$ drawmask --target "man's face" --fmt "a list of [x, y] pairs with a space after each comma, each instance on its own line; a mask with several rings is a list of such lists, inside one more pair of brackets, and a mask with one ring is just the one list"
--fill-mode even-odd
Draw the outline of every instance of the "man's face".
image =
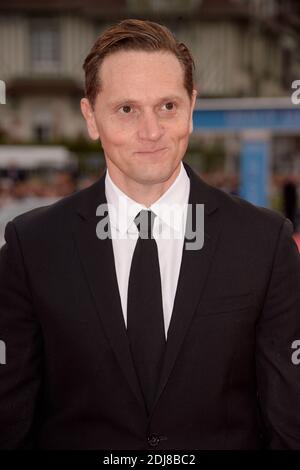
[[97, 96], [93, 112], [87, 99], [81, 99], [81, 108], [87, 123], [89, 135], [93, 139], [100, 138], [104, 152], [108, 169], [115, 182], [129, 179], [144, 185], [166, 182], [171, 177], [185, 154], [188, 143], [189, 135], [192, 130], [192, 114], [196, 96], [196, 91], [190, 99], [184, 85], [184, 73], [181, 65], [175, 55], [168, 52], [120, 51], [107, 56], [102, 63], [100, 72], [101, 90]]

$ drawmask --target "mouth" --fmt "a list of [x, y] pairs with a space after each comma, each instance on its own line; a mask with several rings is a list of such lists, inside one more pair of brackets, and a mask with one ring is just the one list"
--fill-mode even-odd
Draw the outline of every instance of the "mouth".
[[166, 148], [158, 148], [160, 149], [150, 150], [144, 150], [136, 152], [135, 153], [143, 155], [155, 155], [160, 153], [164, 150], [166, 150]]

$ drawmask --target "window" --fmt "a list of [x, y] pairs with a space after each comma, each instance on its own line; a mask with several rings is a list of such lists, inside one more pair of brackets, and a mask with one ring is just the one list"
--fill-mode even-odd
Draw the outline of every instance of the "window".
[[44, 111], [39, 111], [34, 113], [32, 121], [32, 137], [39, 142], [45, 142], [50, 140], [53, 136], [53, 117], [51, 113], [46, 110], [42, 110]]
[[30, 36], [30, 42], [31, 64], [33, 70], [37, 72], [54, 72], [58, 69], [60, 58], [60, 52], [59, 48], [60, 44], [59, 31], [58, 25], [56, 21], [40, 19], [42, 20], [35, 20], [31, 23]]

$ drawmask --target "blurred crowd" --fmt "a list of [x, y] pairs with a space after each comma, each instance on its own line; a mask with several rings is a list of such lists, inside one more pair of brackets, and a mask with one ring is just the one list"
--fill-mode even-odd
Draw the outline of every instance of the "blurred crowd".
[[[52, 171], [42, 175], [34, 174], [29, 175], [16, 167], [12, 167], [0, 176], [0, 210], [13, 203], [19, 203], [30, 198], [47, 199], [51, 198], [56, 199], [66, 196], [74, 192], [89, 186], [99, 178], [99, 175], [89, 176], [81, 175], [74, 171], [60, 170]], [[221, 172], [200, 175], [202, 178], [210, 184], [223, 190], [228, 193], [238, 195], [239, 178], [235, 175], [226, 175]]]
[[[0, 247], [1, 245], [1, 231], [3, 243], [3, 231], [6, 223], [15, 216], [36, 207], [53, 203], [57, 200], [89, 186], [97, 180], [102, 172], [98, 175], [81, 175], [77, 172], [65, 170], [55, 170], [49, 171], [43, 174], [27, 174], [23, 171], [16, 168], [10, 168], [4, 174], [0, 174]], [[271, 207], [281, 212], [292, 221], [295, 231], [300, 228], [299, 199], [300, 192], [298, 179], [285, 176], [280, 178], [275, 176], [272, 180], [272, 195]], [[200, 175], [206, 182], [232, 195], [239, 195], [239, 179], [238, 175], [227, 175], [220, 171], [220, 172], [209, 173]]]
[[91, 185], [98, 178], [95, 176], [79, 176], [72, 171], [61, 170], [49, 171], [43, 174], [35, 174], [34, 172], [27, 174], [14, 168], [0, 175], [0, 248], [5, 242], [4, 234], [7, 223], [15, 217], [34, 208], [51, 204], [62, 198]]
[[57, 171], [43, 177], [36, 176], [13, 178], [8, 176], [0, 178], [0, 210], [5, 208], [11, 204], [23, 201], [29, 198], [44, 198], [48, 199], [50, 198], [57, 199], [69, 195], [78, 190], [87, 187], [93, 183], [98, 178], [89, 176], [78, 178], [80, 177], [74, 177], [73, 173], [66, 171]]

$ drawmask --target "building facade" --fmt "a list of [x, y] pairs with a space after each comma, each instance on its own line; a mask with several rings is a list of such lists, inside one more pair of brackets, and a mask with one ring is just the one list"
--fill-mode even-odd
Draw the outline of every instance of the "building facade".
[[85, 124], [80, 111], [79, 101], [84, 93], [84, 76], [82, 66], [85, 57], [96, 38], [107, 26], [124, 18], [145, 18], [167, 24], [178, 38], [190, 47], [194, 56], [196, 65], [195, 80], [200, 97], [238, 97], [283, 96], [288, 95], [291, 81], [300, 76], [298, 7], [294, 1], [258, 0], [176, 0], [171, 2], [164, 0], [113, 0], [109, 1], [81, 0], [46, 0], [42, 2], [35, 0], [0, 0], [0, 79], [6, 83], [6, 105], [0, 105], [0, 137], [16, 143], [29, 141], [46, 142], [63, 139], [87, 138]]

